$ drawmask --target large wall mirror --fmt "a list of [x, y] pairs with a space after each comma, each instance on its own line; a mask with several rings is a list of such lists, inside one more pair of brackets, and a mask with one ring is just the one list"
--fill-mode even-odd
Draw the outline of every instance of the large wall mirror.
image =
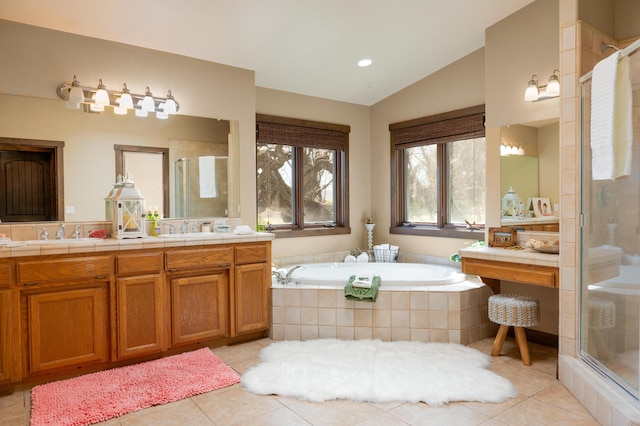
[[[549, 209], [551, 214], [546, 217], [532, 217], [526, 219], [532, 222], [558, 222], [560, 203], [559, 194], [560, 190], [559, 167], [559, 119], [552, 119], [533, 123], [517, 124], [501, 127], [501, 144], [509, 149], [501, 148], [501, 172], [500, 187], [501, 201], [511, 188], [518, 196], [524, 205], [524, 214], [517, 217], [501, 215], [501, 225], [508, 225], [514, 222], [523, 222], [523, 216], [534, 216], [532, 205], [527, 206], [527, 201], [536, 198], [549, 199], [550, 203]], [[505, 152], [516, 147], [512, 154]], [[501, 202], [501, 212], [504, 210]]]
[[[0, 136], [15, 138], [64, 141], [64, 200], [66, 221], [105, 221], [104, 199], [115, 183], [117, 174], [129, 172], [144, 196], [147, 209], [158, 207], [164, 217], [239, 217], [239, 127], [237, 121], [175, 115], [166, 120], [157, 119], [151, 114], [145, 118], [128, 115], [119, 117], [110, 110], [99, 114], [67, 109], [63, 101], [0, 94]], [[115, 149], [124, 147], [121, 169], [116, 170]], [[168, 163], [158, 157], [158, 151], [166, 152]]]

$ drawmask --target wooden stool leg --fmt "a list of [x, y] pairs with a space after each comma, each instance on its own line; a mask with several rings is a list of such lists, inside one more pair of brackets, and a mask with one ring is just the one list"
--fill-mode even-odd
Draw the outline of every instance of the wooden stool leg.
[[495, 338], [493, 346], [491, 353], [492, 356], [499, 356], [501, 350], [505, 341], [509, 327], [508, 325], [501, 324]]
[[523, 327], [514, 327], [514, 331], [519, 348], [523, 364], [526, 366], [530, 366], [531, 362], [525, 330]]

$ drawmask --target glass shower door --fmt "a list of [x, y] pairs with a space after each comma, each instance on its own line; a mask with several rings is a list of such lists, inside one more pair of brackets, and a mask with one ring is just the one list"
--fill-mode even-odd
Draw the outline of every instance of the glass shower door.
[[631, 150], [619, 154], [631, 156], [631, 173], [614, 179], [593, 179], [593, 170], [602, 159], [592, 157], [591, 134], [592, 79], [587, 76], [581, 83], [582, 116], [581, 189], [580, 282], [581, 308], [580, 317], [580, 354], [584, 360], [609, 377], [635, 399], [639, 397], [638, 391], [640, 332], [640, 131], [640, 76], [640, 54], [630, 58], [634, 104], [632, 113], [635, 126]]

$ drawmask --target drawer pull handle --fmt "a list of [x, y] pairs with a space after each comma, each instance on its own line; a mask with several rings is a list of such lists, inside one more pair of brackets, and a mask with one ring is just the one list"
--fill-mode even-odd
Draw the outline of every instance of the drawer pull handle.
[[27, 283], [24, 283], [23, 286], [28, 287], [32, 286], [36, 286], [37, 284], [37, 282], [31, 282]]
[[107, 277], [104, 275], [99, 275], [94, 277], [96, 278], [94, 279], [104, 279]]

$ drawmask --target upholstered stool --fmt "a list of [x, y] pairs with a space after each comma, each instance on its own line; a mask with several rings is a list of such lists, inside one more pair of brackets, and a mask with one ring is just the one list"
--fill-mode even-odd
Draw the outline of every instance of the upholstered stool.
[[517, 295], [508, 295], [497, 294], [489, 297], [488, 302], [489, 319], [494, 323], [501, 324], [496, 336], [491, 353], [492, 356], [498, 356], [502, 348], [510, 326], [513, 326], [516, 339], [524, 365], [530, 366], [531, 362], [526, 335], [524, 328], [539, 324], [539, 301], [532, 297]]
[[602, 334], [603, 330], [607, 330], [615, 327], [616, 311], [616, 306], [613, 301], [606, 299], [592, 296], [588, 298], [589, 320], [589, 326], [592, 331], [590, 335], [595, 346], [595, 355], [600, 359], [606, 361], [609, 357], [608, 351]]

